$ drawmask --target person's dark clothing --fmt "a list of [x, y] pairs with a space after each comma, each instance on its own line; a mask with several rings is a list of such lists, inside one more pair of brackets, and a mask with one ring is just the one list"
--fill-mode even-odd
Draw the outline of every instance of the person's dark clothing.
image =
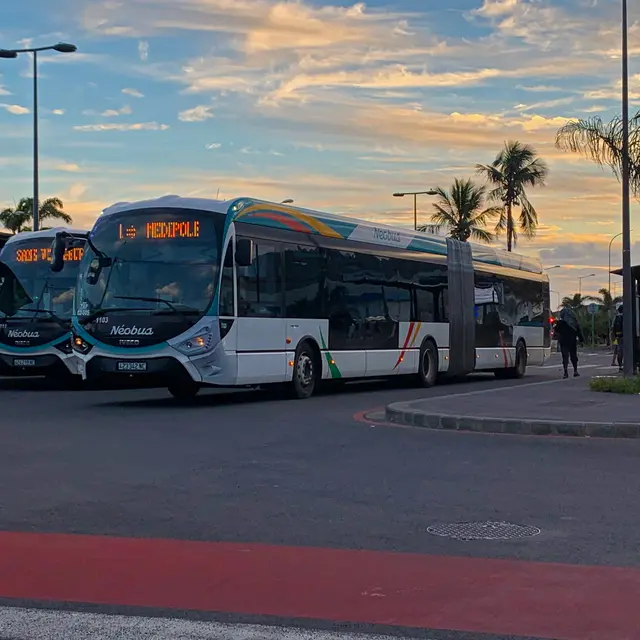
[[561, 344], [562, 362], [565, 375], [566, 377], [568, 374], [568, 365], [570, 360], [574, 370], [574, 373], [577, 373], [578, 367], [577, 342], [574, 341], [573, 343]]
[[617, 360], [620, 371], [623, 367], [624, 344], [623, 327], [623, 308], [622, 305], [618, 308], [618, 311], [614, 319], [612, 330], [613, 335], [617, 342]]
[[567, 377], [567, 372], [570, 360], [574, 370], [574, 375], [578, 375], [578, 366], [577, 343], [579, 341], [583, 343], [584, 339], [579, 325], [575, 317], [566, 319], [560, 319], [556, 325], [555, 333], [561, 348], [563, 368], [565, 377]]

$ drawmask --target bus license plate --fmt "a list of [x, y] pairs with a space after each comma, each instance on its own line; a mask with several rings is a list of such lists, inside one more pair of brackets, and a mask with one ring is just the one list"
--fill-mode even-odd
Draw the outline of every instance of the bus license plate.
[[35, 359], [23, 359], [15, 358], [13, 361], [13, 365], [17, 367], [33, 367], [37, 364], [36, 363]]
[[147, 362], [139, 362], [125, 361], [121, 361], [117, 363], [117, 370], [124, 372], [141, 372], [147, 370]]

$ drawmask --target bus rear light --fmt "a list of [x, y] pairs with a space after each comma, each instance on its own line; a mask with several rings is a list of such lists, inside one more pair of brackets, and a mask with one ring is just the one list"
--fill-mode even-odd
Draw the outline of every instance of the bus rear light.
[[291, 344], [292, 341], [291, 338], [287, 337], [286, 340], [286, 344]]
[[293, 362], [295, 361], [289, 361], [288, 363], [290, 367], [293, 367], [295, 363]]
[[331, 365], [335, 365], [335, 360], [331, 359], [330, 362]]

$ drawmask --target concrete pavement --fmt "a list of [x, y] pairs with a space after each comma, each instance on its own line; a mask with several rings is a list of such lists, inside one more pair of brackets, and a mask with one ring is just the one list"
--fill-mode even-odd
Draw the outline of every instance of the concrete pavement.
[[596, 353], [582, 358], [588, 362], [581, 367], [581, 378], [560, 379], [561, 365], [557, 362], [531, 369], [558, 371], [558, 378], [532, 382], [523, 381], [516, 389], [509, 386], [452, 394], [446, 397], [429, 398], [387, 404], [384, 418], [395, 423], [438, 429], [526, 435], [552, 435], [589, 437], [640, 438], [640, 405], [637, 396], [595, 393], [587, 387], [591, 375], [614, 374], [618, 369], [610, 366], [610, 355]]
[[[144, 630], [150, 617], [211, 622], [210, 637], [244, 637], [246, 623], [276, 625], [285, 637], [293, 627], [386, 634], [442, 640], [524, 638], [640, 638], [636, 607], [608, 595], [638, 592], [640, 518], [633, 506], [640, 484], [637, 468], [640, 442], [573, 438], [538, 439], [400, 428], [365, 420], [375, 406], [427, 398], [460, 402], [459, 394], [502, 388], [505, 395], [539, 388], [541, 397], [552, 385], [524, 386], [558, 379], [555, 368], [542, 368], [517, 381], [497, 381], [491, 376], [475, 376], [464, 382], [418, 390], [400, 382], [355, 385], [300, 402], [275, 399], [267, 393], [206, 393], [189, 404], [175, 404], [163, 390], [55, 391], [24, 381], [0, 390], [0, 603], [23, 608], [18, 635], [14, 617], [0, 609], [0, 638], [43, 638], [33, 607], [85, 612], [99, 618], [84, 619], [79, 629], [119, 628], [111, 615], [120, 614]], [[540, 530], [534, 537], [468, 540], [432, 534], [434, 529], [501, 521]], [[59, 615], [52, 637], [66, 637], [69, 617]], [[584, 355], [584, 363], [597, 372], [601, 361]], [[186, 625], [179, 633], [192, 638]]]

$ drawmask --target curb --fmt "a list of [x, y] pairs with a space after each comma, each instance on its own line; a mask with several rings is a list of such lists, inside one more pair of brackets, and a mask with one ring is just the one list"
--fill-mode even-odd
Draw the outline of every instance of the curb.
[[561, 436], [603, 438], [618, 438], [635, 439], [640, 438], [640, 424], [634, 423], [561, 422], [545, 420], [512, 419], [501, 417], [477, 417], [466, 415], [431, 413], [412, 408], [410, 402], [391, 403], [385, 407], [385, 419], [392, 423], [437, 430], [459, 431], [480, 433], [547, 436]]

